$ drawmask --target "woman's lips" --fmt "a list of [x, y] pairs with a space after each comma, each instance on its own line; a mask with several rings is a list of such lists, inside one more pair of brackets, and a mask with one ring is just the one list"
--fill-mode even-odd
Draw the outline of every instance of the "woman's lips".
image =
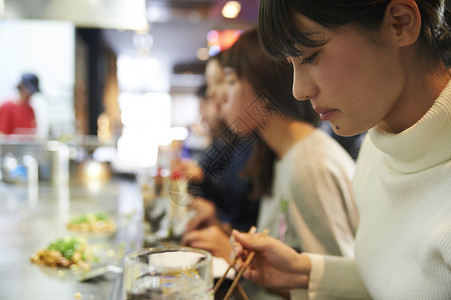
[[336, 109], [315, 109], [319, 115], [319, 116], [323, 121], [327, 121], [331, 119], [334, 112], [336, 112]]

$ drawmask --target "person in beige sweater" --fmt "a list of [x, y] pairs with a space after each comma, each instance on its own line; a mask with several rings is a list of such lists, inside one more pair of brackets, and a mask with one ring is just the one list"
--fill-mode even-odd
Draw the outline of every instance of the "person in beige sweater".
[[360, 217], [355, 249], [355, 259], [299, 253], [273, 238], [234, 232], [237, 250], [244, 260], [251, 250], [257, 252], [250, 268], [245, 271], [245, 277], [269, 289], [290, 290], [292, 299], [451, 299], [451, 86], [449, 69], [451, 45], [451, 16], [441, 0], [384, 0], [378, 1], [316, 0], [261, 0], [259, 26], [266, 49], [274, 56], [289, 58], [294, 68], [294, 94], [298, 100], [309, 100], [322, 119], [330, 122], [334, 131], [343, 136], [369, 131], [358, 158], [354, 186]]
[[[228, 125], [237, 135], [237, 141], [246, 137], [255, 140], [254, 152], [243, 173], [249, 176], [253, 185], [254, 191], [261, 200], [257, 223], [258, 228], [265, 228], [269, 230], [268, 234], [287, 243], [291, 248], [315, 253], [353, 257], [355, 231], [358, 223], [358, 214], [351, 182], [355, 167], [355, 163], [347, 152], [330, 136], [319, 127], [319, 117], [308, 103], [296, 101], [291, 92], [292, 79], [290, 63], [284, 62], [277, 63], [267, 57], [259, 40], [256, 28], [243, 33], [235, 44], [224, 53], [227, 96], [221, 108]], [[182, 241], [185, 245], [203, 248], [210, 251], [215, 255], [229, 259], [231, 251], [228, 236], [213, 227], [186, 233]], [[253, 290], [247, 283], [243, 285], [252, 299], [280, 299], [275, 295], [270, 295], [261, 290]]]

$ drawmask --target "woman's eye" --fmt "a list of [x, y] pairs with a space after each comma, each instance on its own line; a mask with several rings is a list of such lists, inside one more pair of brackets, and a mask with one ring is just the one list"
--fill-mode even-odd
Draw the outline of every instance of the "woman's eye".
[[226, 84], [230, 85], [234, 84], [235, 81], [234, 78], [230, 77], [227, 77], [225, 81], [226, 83]]
[[319, 52], [315, 52], [314, 54], [302, 60], [301, 64], [304, 65], [309, 65], [313, 64], [314, 61], [318, 53]]

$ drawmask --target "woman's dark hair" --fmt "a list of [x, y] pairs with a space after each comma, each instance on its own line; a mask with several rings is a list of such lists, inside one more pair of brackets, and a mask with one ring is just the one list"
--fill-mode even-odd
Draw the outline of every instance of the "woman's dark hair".
[[291, 64], [286, 61], [277, 61], [271, 58], [264, 50], [256, 29], [245, 31], [233, 46], [224, 52], [224, 56], [221, 63], [224, 68], [228, 67], [233, 69], [239, 78], [246, 78], [250, 83], [257, 94], [266, 96], [285, 114], [291, 118], [312, 124], [316, 127], [319, 123], [319, 119], [318, 115], [313, 109], [309, 101], [299, 101], [295, 99], [292, 92], [293, 80], [293, 72]]
[[203, 84], [197, 88], [196, 93], [195, 93], [197, 97], [198, 97], [200, 101], [202, 101], [206, 100], [207, 92], [207, 83]]
[[222, 67], [223, 63], [224, 57], [227, 50], [222, 50], [224, 51], [221, 51], [212, 56], [211, 55], [207, 61], [207, 63], [211, 61], [217, 61]]
[[[297, 101], [294, 97], [292, 92], [293, 76], [292, 66], [286, 61], [275, 61], [264, 51], [256, 29], [252, 29], [243, 33], [234, 45], [225, 52], [222, 62], [222, 66], [231, 68], [235, 70], [238, 78], [246, 78], [256, 92], [259, 98], [263, 96], [266, 100], [265, 105], [268, 109], [275, 109], [277, 113], [284, 114], [293, 119], [308, 123], [316, 127], [319, 125], [319, 116], [313, 109], [309, 101]], [[253, 184], [254, 190], [253, 196], [258, 197], [264, 194], [270, 194], [272, 186], [273, 168], [275, 157], [274, 153], [260, 138], [256, 143], [253, 154], [243, 173], [251, 178]]]
[[[307, 33], [300, 30], [299, 20], [295, 18], [295, 14], [300, 14], [329, 29], [336, 29], [347, 24], [354, 24], [365, 30], [371, 31], [378, 28], [383, 19], [386, 8], [391, 0], [261, 0], [258, 24], [259, 32], [263, 38], [263, 46], [273, 57], [298, 56], [302, 53], [294, 46], [298, 44], [307, 47], [318, 47], [326, 42], [309, 39]], [[448, 68], [451, 63], [451, 14], [445, 6], [444, 0], [415, 0], [420, 11], [422, 24], [419, 39], [419, 55], [425, 58], [425, 62], [438, 63], [441, 59]]]

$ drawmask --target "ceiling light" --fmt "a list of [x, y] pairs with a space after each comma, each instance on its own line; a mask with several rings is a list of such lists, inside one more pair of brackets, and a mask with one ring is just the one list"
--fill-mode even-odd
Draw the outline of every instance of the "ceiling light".
[[217, 54], [221, 51], [221, 49], [218, 45], [214, 45], [210, 47], [209, 52], [210, 56], [213, 56]]
[[216, 43], [218, 40], [219, 39], [219, 35], [218, 31], [214, 30], [210, 30], [207, 35], [207, 39], [209, 43]]
[[222, 10], [222, 15], [226, 18], [232, 19], [237, 17], [241, 10], [241, 4], [237, 1], [230, 1], [226, 2]]

